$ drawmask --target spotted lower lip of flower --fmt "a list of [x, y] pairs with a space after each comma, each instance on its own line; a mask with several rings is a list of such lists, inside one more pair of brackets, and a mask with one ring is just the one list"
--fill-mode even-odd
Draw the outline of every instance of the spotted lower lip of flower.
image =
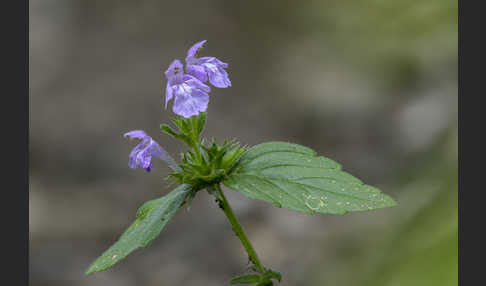
[[179, 171], [180, 168], [171, 156], [155, 141], [142, 130], [134, 130], [124, 134], [124, 137], [127, 137], [131, 139], [136, 139], [140, 140], [140, 141], [131, 152], [129, 156], [129, 160], [128, 164], [130, 168], [134, 169], [138, 168], [142, 168], [149, 172], [153, 167], [152, 157], [156, 157], [164, 161], [174, 170]]
[[228, 64], [223, 62], [218, 59], [214, 57], [205, 57], [197, 58], [196, 56], [197, 52], [201, 49], [206, 42], [206, 39], [193, 45], [188, 51], [186, 59], [186, 73], [191, 75], [199, 79], [200, 81], [205, 82], [209, 80], [210, 83], [216, 87], [221, 88], [226, 88], [231, 86], [231, 82], [225, 69], [228, 67]]
[[174, 60], [165, 73], [168, 80], [166, 88], [166, 96], [165, 107], [167, 108], [168, 103], [174, 96], [173, 112], [186, 118], [197, 115], [201, 112], [205, 112], [207, 109], [209, 98], [210, 87], [206, 85], [194, 76], [186, 74], [183, 74], [182, 63], [178, 60]]

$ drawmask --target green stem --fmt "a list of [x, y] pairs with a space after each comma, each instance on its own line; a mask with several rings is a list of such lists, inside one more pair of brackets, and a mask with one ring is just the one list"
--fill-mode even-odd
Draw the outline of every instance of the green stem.
[[198, 142], [194, 142], [194, 146], [192, 146], [197, 158], [198, 163], [202, 163], [202, 155], [199, 148], [199, 143]]
[[251, 243], [247, 237], [242, 227], [235, 216], [232, 209], [227, 200], [219, 184], [218, 183], [215, 187], [219, 194], [218, 200], [223, 211], [227, 217], [232, 226], [235, 233], [242, 243], [245, 249], [248, 254], [249, 258], [255, 265], [260, 273], [265, 274], [265, 269], [259, 259]]
[[202, 155], [199, 148], [200, 134], [197, 132], [198, 128], [197, 116], [192, 116], [189, 120], [191, 125], [192, 133], [191, 135], [193, 143], [193, 148], [197, 157], [198, 162], [202, 163]]

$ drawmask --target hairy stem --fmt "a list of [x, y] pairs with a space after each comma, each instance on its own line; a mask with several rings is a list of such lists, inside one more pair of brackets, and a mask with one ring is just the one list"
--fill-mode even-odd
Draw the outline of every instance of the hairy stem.
[[202, 155], [200, 151], [199, 143], [198, 142], [194, 142], [193, 150], [194, 150], [197, 160], [198, 163], [202, 163], [203, 159], [202, 161]]
[[235, 216], [232, 209], [227, 200], [219, 184], [218, 183], [215, 187], [219, 194], [218, 199], [220, 206], [231, 224], [234, 231], [236, 235], [240, 240], [242, 242], [243, 246], [248, 254], [249, 258], [254, 264], [257, 268], [259, 273], [265, 273], [265, 269], [259, 259], [251, 243], [245, 233], [242, 227]]

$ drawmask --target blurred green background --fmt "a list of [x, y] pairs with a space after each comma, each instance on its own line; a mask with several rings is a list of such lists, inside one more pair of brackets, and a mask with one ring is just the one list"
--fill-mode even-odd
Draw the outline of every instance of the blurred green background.
[[400, 205], [394, 208], [339, 216], [301, 214], [249, 199], [235, 192], [228, 192], [228, 197], [264, 264], [283, 273], [282, 285], [345, 285], [382, 286], [457, 285], [457, 216], [457, 140], [457, 1], [380, 0], [348, 1], [255, 1], [157, 1], [31, 0], [30, 8], [30, 285], [74, 285], [226, 285], [232, 277], [245, 271], [247, 259], [229, 224], [210, 196], [202, 192], [196, 198], [190, 211], [181, 211], [150, 248], [137, 251], [111, 270], [86, 277], [84, 273], [90, 263], [114, 242], [134, 218], [137, 208], [145, 201], [162, 196], [169, 190], [165, 177], [169, 169], [161, 162], [156, 162], [154, 172], [134, 171], [127, 167], [128, 155], [134, 144], [121, 136], [125, 131], [143, 129], [174, 155], [186, 148], [159, 131], [159, 124], [168, 122], [171, 111], [163, 111], [164, 78], [162, 72], [174, 58], [184, 59], [187, 49], [198, 40], [209, 40], [201, 55], [215, 56], [229, 64], [229, 73], [233, 88], [212, 90], [205, 136], [219, 139], [236, 138], [244, 144], [253, 145], [267, 141], [288, 141], [308, 146], [342, 164], [345, 170], [396, 199]]

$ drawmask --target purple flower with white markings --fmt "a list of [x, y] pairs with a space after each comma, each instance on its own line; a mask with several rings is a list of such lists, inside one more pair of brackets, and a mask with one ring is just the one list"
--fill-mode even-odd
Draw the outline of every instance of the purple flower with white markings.
[[210, 87], [206, 85], [194, 76], [183, 73], [183, 64], [178, 60], [174, 60], [165, 73], [168, 80], [166, 88], [166, 99], [165, 106], [167, 109], [167, 104], [174, 96], [173, 112], [186, 118], [199, 114], [199, 112], [205, 112], [208, 107]]
[[228, 64], [221, 61], [214, 57], [205, 57], [197, 58], [196, 55], [198, 51], [202, 48], [206, 41], [206, 39], [193, 45], [189, 50], [185, 59], [186, 63], [186, 73], [192, 75], [197, 78], [201, 81], [204, 82], [208, 81], [208, 77], [210, 83], [216, 87], [223, 88], [230, 87], [231, 83], [229, 79], [228, 74], [225, 70], [228, 66]]
[[138, 168], [142, 168], [149, 172], [153, 167], [152, 157], [156, 157], [168, 163], [169, 166], [176, 170], [180, 170], [180, 168], [171, 156], [156, 142], [142, 130], [134, 130], [124, 134], [124, 137], [127, 137], [131, 139], [139, 139], [140, 141], [136, 146], [131, 152], [129, 156], [129, 160], [128, 164], [130, 168], [134, 169]]

